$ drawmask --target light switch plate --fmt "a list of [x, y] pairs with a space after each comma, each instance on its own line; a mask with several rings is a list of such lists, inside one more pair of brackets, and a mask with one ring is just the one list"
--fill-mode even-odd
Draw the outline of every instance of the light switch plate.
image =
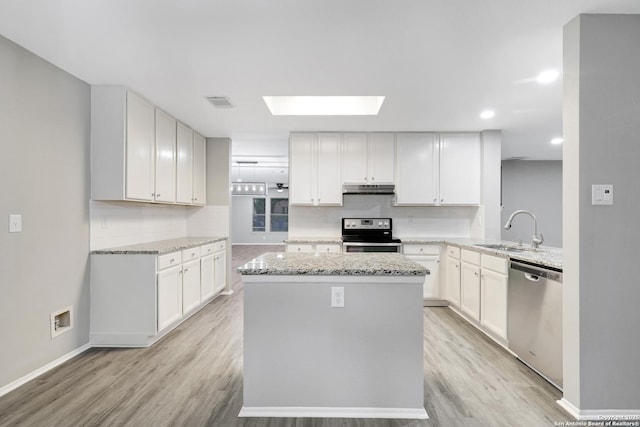
[[22, 232], [22, 219], [20, 214], [10, 214], [9, 217], [9, 232], [12, 233]]
[[592, 185], [592, 205], [613, 205], [613, 185]]

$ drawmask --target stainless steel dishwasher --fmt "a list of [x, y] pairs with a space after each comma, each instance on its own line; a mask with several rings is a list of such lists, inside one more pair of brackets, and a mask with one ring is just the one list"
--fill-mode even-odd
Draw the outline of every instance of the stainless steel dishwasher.
[[517, 355], [519, 359], [539, 373], [558, 388], [562, 388], [562, 271], [518, 261], [510, 260], [508, 302], [508, 338], [509, 348]]

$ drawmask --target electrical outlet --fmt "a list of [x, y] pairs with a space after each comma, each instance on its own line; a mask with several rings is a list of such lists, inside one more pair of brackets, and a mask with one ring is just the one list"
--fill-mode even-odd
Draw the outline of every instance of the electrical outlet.
[[345, 306], [344, 289], [344, 287], [331, 287], [331, 307], [334, 308], [340, 308]]

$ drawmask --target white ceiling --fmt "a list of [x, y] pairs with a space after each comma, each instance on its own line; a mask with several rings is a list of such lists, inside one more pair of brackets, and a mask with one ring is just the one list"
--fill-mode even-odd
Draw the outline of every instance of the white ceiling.
[[[562, 26], [580, 13], [640, 13], [639, 0], [265, 0], [0, 0], [0, 33], [90, 84], [124, 84], [208, 137], [230, 137], [252, 154], [285, 145], [290, 130], [349, 131], [441, 131], [503, 129], [503, 158], [561, 159], [561, 147], [548, 144], [553, 136], [561, 135], [561, 81], [543, 87], [532, 81], [538, 72], [550, 68], [562, 69]], [[387, 96], [378, 117], [272, 117], [262, 99], [262, 95], [383, 95]], [[227, 96], [235, 107], [231, 109], [215, 109], [204, 96]], [[485, 122], [477, 116], [486, 107], [496, 110], [495, 118]]]

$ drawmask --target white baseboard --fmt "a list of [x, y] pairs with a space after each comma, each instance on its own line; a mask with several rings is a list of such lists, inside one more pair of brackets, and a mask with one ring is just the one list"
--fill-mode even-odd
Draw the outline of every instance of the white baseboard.
[[361, 408], [357, 407], [353, 408], [339, 407], [249, 407], [243, 406], [238, 416], [241, 417], [267, 417], [290, 418], [366, 418], [389, 419], [429, 419], [428, 415], [424, 408]]
[[566, 411], [577, 420], [587, 420], [610, 421], [614, 420], [623, 421], [640, 421], [640, 409], [630, 410], [615, 410], [611, 409], [589, 410], [580, 410], [570, 402], [564, 398], [555, 402], [562, 407]]
[[91, 348], [90, 342], [64, 355], [42, 367], [37, 369], [30, 373], [4, 386], [0, 387], [0, 397], [16, 389], [26, 383], [69, 360]]

